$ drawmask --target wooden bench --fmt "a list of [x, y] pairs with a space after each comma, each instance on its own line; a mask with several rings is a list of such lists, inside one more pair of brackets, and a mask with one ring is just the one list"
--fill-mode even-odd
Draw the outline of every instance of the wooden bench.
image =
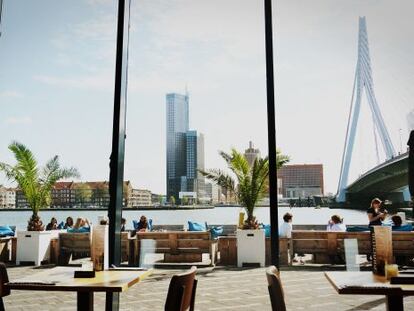
[[129, 264], [135, 266], [142, 264], [143, 256], [149, 253], [164, 254], [164, 263], [202, 263], [202, 255], [208, 253], [210, 257], [210, 265], [214, 265], [217, 254], [217, 241], [212, 239], [209, 232], [171, 231], [173, 232], [138, 232], [136, 236], [130, 239], [130, 257]]
[[[289, 250], [291, 260], [295, 253], [302, 254], [313, 254], [315, 263], [332, 263], [333, 256], [341, 255], [343, 258], [345, 254], [344, 241], [346, 239], [356, 239], [358, 242], [358, 253], [362, 255], [367, 255], [371, 253], [371, 243], [370, 232], [338, 232], [316, 231], [296, 231], [292, 231], [291, 246]], [[401, 232], [395, 231], [392, 233], [393, 243], [393, 252], [395, 257], [410, 259], [410, 258], [414, 257], [414, 232]]]
[[[218, 239], [218, 264], [226, 266], [226, 265], [230, 265], [234, 266], [237, 265], [237, 240], [236, 236], [220, 236]], [[288, 265], [289, 261], [288, 256], [288, 251], [290, 239], [284, 238], [279, 238], [279, 261], [280, 265]], [[271, 243], [270, 238], [266, 238], [265, 251], [265, 264], [270, 266], [271, 262]]]
[[[57, 258], [58, 265], [67, 265], [72, 255], [72, 259], [78, 259], [92, 256], [91, 255], [91, 238], [90, 233], [80, 233], [66, 232], [64, 233], [60, 233], [58, 242], [52, 240], [51, 249], [51, 261], [53, 262], [54, 258]], [[129, 232], [121, 232], [121, 257], [122, 261], [127, 261], [130, 253]], [[57, 255], [53, 254], [53, 249], [58, 249]], [[57, 242], [56, 246], [52, 245]]]
[[2, 237], [4, 238], [0, 238], [0, 262], [8, 263], [12, 263], [15, 264], [16, 262], [17, 237]]

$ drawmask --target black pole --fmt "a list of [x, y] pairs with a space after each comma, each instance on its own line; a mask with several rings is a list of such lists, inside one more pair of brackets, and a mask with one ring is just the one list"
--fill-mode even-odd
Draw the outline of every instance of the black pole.
[[269, 168], [269, 184], [270, 206], [271, 241], [271, 263], [279, 268], [279, 251], [278, 218], [278, 196], [277, 181], [276, 136], [275, 111], [274, 92], [274, 79], [273, 56], [273, 42], [272, 19], [272, 11], [271, 0], [264, 0], [265, 26], [266, 65], [266, 79], [267, 101], [268, 140]]
[[2, 18], [3, 4], [3, 0], [0, 0], [0, 37], [1, 35], [1, 24]]
[[[126, 130], [127, 83], [129, 27], [130, 11], [130, 0], [118, 0], [118, 7], [117, 35], [116, 52], [115, 84], [114, 97], [113, 131], [112, 142], [112, 151], [110, 159], [110, 177], [109, 184], [110, 200], [108, 212], [109, 222], [109, 265], [120, 265], [121, 261], [121, 239], [120, 234], [122, 213], [123, 195], [124, 161]], [[119, 293], [108, 293], [106, 297], [106, 310], [119, 310]]]

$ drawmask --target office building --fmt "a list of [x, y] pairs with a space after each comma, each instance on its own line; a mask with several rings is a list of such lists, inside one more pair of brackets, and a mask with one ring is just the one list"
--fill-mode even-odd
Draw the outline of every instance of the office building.
[[324, 193], [323, 164], [304, 164], [302, 165], [286, 165], [278, 170], [278, 183], [281, 184], [281, 193], [284, 198], [305, 198], [316, 195], [323, 195]]
[[182, 184], [187, 184], [186, 180], [181, 177], [186, 176], [186, 134], [189, 129], [189, 99], [188, 95], [183, 95], [174, 93], [166, 94], [166, 115], [167, 123], [166, 132], [167, 144], [166, 153], [167, 166], [166, 170], [167, 174], [167, 199], [169, 200], [171, 196], [175, 197], [177, 201], [181, 190]]
[[199, 172], [199, 170], [204, 170], [204, 135], [194, 130], [189, 130], [189, 98], [188, 94], [184, 95], [172, 93], [166, 95], [167, 133], [167, 200], [170, 201], [172, 196], [178, 204], [181, 198], [190, 197], [194, 201], [205, 197], [205, 179]]
[[407, 114], [407, 121], [408, 129], [409, 131], [414, 130], [414, 110], [411, 111], [411, 112]]

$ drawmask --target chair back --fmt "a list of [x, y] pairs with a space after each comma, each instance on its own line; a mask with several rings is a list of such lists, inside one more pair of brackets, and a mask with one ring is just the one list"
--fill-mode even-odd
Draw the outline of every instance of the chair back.
[[266, 271], [266, 275], [268, 283], [268, 288], [271, 302], [272, 308], [273, 311], [286, 311], [286, 307], [285, 303], [283, 290], [279, 274], [279, 272], [275, 266], [270, 266]]
[[195, 276], [197, 268], [193, 266], [190, 270], [184, 273], [175, 275], [171, 279], [169, 287], [166, 301], [165, 306], [165, 311], [193, 311], [194, 309], [195, 298], [197, 283]]
[[4, 297], [10, 295], [10, 289], [5, 288], [4, 284], [9, 282], [8, 276], [5, 264], [1, 262], [0, 263], [0, 311], [4, 311], [4, 305], [2, 297]]

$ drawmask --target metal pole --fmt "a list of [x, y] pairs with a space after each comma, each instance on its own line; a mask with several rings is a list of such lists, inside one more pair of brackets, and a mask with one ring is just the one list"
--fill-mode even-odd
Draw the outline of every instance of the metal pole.
[[279, 268], [279, 251], [278, 218], [278, 202], [277, 175], [276, 142], [275, 108], [274, 95], [274, 79], [273, 56], [273, 42], [272, 19], [272, 11], [271, 0], [264, 0], [265, 26], [266, 65], [266, 79], [267, 101], [268, 138], [269, 170], [269, 184], [270, 206], [271, 241], [271, 263]]
[[[118, 7], [117, 37], [116, 52], [115, 84], [114, 97], [113, 131], [112, 142], [112, 151], [110, 159], [110, 177], [109, 184], [110, 200], [108, 212], [109, 222], [109, 265], [119, 265], [121, 262], [121, 239], [120, 234], [121, 226], [123, 195], [124, 161], [126, 130], [127, 83], [128, 55], [129, 27], [130, 11], [130, 0], [118, 0]], [[106, 298], [106, 310], [119, 310], [119, 293], [107, 293]]]

